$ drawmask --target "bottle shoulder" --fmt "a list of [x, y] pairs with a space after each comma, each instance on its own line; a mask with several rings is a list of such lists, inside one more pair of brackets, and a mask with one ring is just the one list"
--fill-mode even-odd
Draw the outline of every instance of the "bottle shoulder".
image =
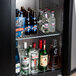
[[31, 49], [29, 53], [39, 53], [37, 49]]
[[46, 50], [42, 51], [41, 50], [40, 55], [47, 55], [47, 54]]

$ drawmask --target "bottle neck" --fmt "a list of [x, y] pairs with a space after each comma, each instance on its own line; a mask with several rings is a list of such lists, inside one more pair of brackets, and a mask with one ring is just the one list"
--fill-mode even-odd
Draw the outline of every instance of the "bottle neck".
[[52, 13], [52, 17], [54, 18], [54, 13]]
[[45, 18], [48, 18], [48, 15], [46, 11], [45, 14]]
[[44, 43], [43, 48], [43, 50], [46, 50], [46, 45]]

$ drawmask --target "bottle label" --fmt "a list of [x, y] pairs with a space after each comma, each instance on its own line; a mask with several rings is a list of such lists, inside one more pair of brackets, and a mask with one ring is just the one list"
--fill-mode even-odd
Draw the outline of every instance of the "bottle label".
[[34, 25], [33, 29], [35, 33], [37, 30], [37, 25], [38, 24]]
[[21, 62], [22, 60], [22, 64], [21, 68], [24, 69], [29, 69], [29, 58], [28, 57], [24, 57], [23, 55]]
[[20, 63], [17, 63], [16, 66], [16, 73], [18, 74], [20, 71]]
[[48, 24], [45, 24], [41, 26], [44, 27], [42, 28], [48, 29]]
[[58, 54], [58, 49], [56, 47], [54, 50], [54, 56]]
[[51, 23], [51, 25], [55, 27], [55, 23]]
[[30, 32], [31, 28], [29, 24], [28, 27], [25, 27], [25, 32]]
[[48, 55], [41, 55], [40, 58], [40, 66], [46, 67], [48, 63]]
[[33, 65], [31, 65], [32, 67], [33, 68], [37, 68], [38, 64], [38, 54], [32, 54], [32, 55], [31, 59], [32, 57], [31, 61], [32, 60], [31, 64]]

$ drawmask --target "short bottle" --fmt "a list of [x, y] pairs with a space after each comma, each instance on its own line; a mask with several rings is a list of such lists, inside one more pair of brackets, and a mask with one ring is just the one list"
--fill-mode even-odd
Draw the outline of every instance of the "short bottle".
[[44, 17], [42, 19], [42, 25], [41, 23], [42, 27], [41, 25], [41, 31], [44, 33], [49, 33], [49, 24], [48, 17], [48, 13], [46, 12], [44, 12]]
[[48, 55], [46, 49], [46, 40], [43, 40], [43, 49], [40, 53], [40, 56], [39, 60], [40, 58], [39, 70], [44, 71], [48, 70], [47, 69], [48, 61]]
[[21, 60], [21, 75], [28, 75], [29, 73], [29, 56], [27, 48], [27, 42], [24, 42], [24, 50], [22, 51]]
[[54, 11], [52, 11], [49, 19], [49, 31], [51, 32], [55, 32], [56, 28], [56, 21]]
[[34, 41], [33, 46], [32, 50], [31, 48], [29, 55], [30, 55], [30, 70], [31, 74], [35, 74], [38, 73], [38, 63], [39, 53], [37, 49], [36, 51], [36, 43]]

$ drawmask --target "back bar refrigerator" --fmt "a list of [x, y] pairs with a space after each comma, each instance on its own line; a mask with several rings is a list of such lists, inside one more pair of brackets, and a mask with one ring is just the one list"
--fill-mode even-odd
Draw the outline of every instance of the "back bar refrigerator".
[[0, 49], [1, 51], [0, 56], [1, 60], [0, 65], [0, 70], [1, 68], [0, 75], [3, 76], [44, 76], [42, 75], [47, 76], [70, 76], [71, 66], [71, 40], [72, 22], [72, 10], [73, 0], [29, 0], [10, 0], [4, 1], [6, 0], [1, 0], [0, 3], [0, 27], [1, 25], [0, 32]]

